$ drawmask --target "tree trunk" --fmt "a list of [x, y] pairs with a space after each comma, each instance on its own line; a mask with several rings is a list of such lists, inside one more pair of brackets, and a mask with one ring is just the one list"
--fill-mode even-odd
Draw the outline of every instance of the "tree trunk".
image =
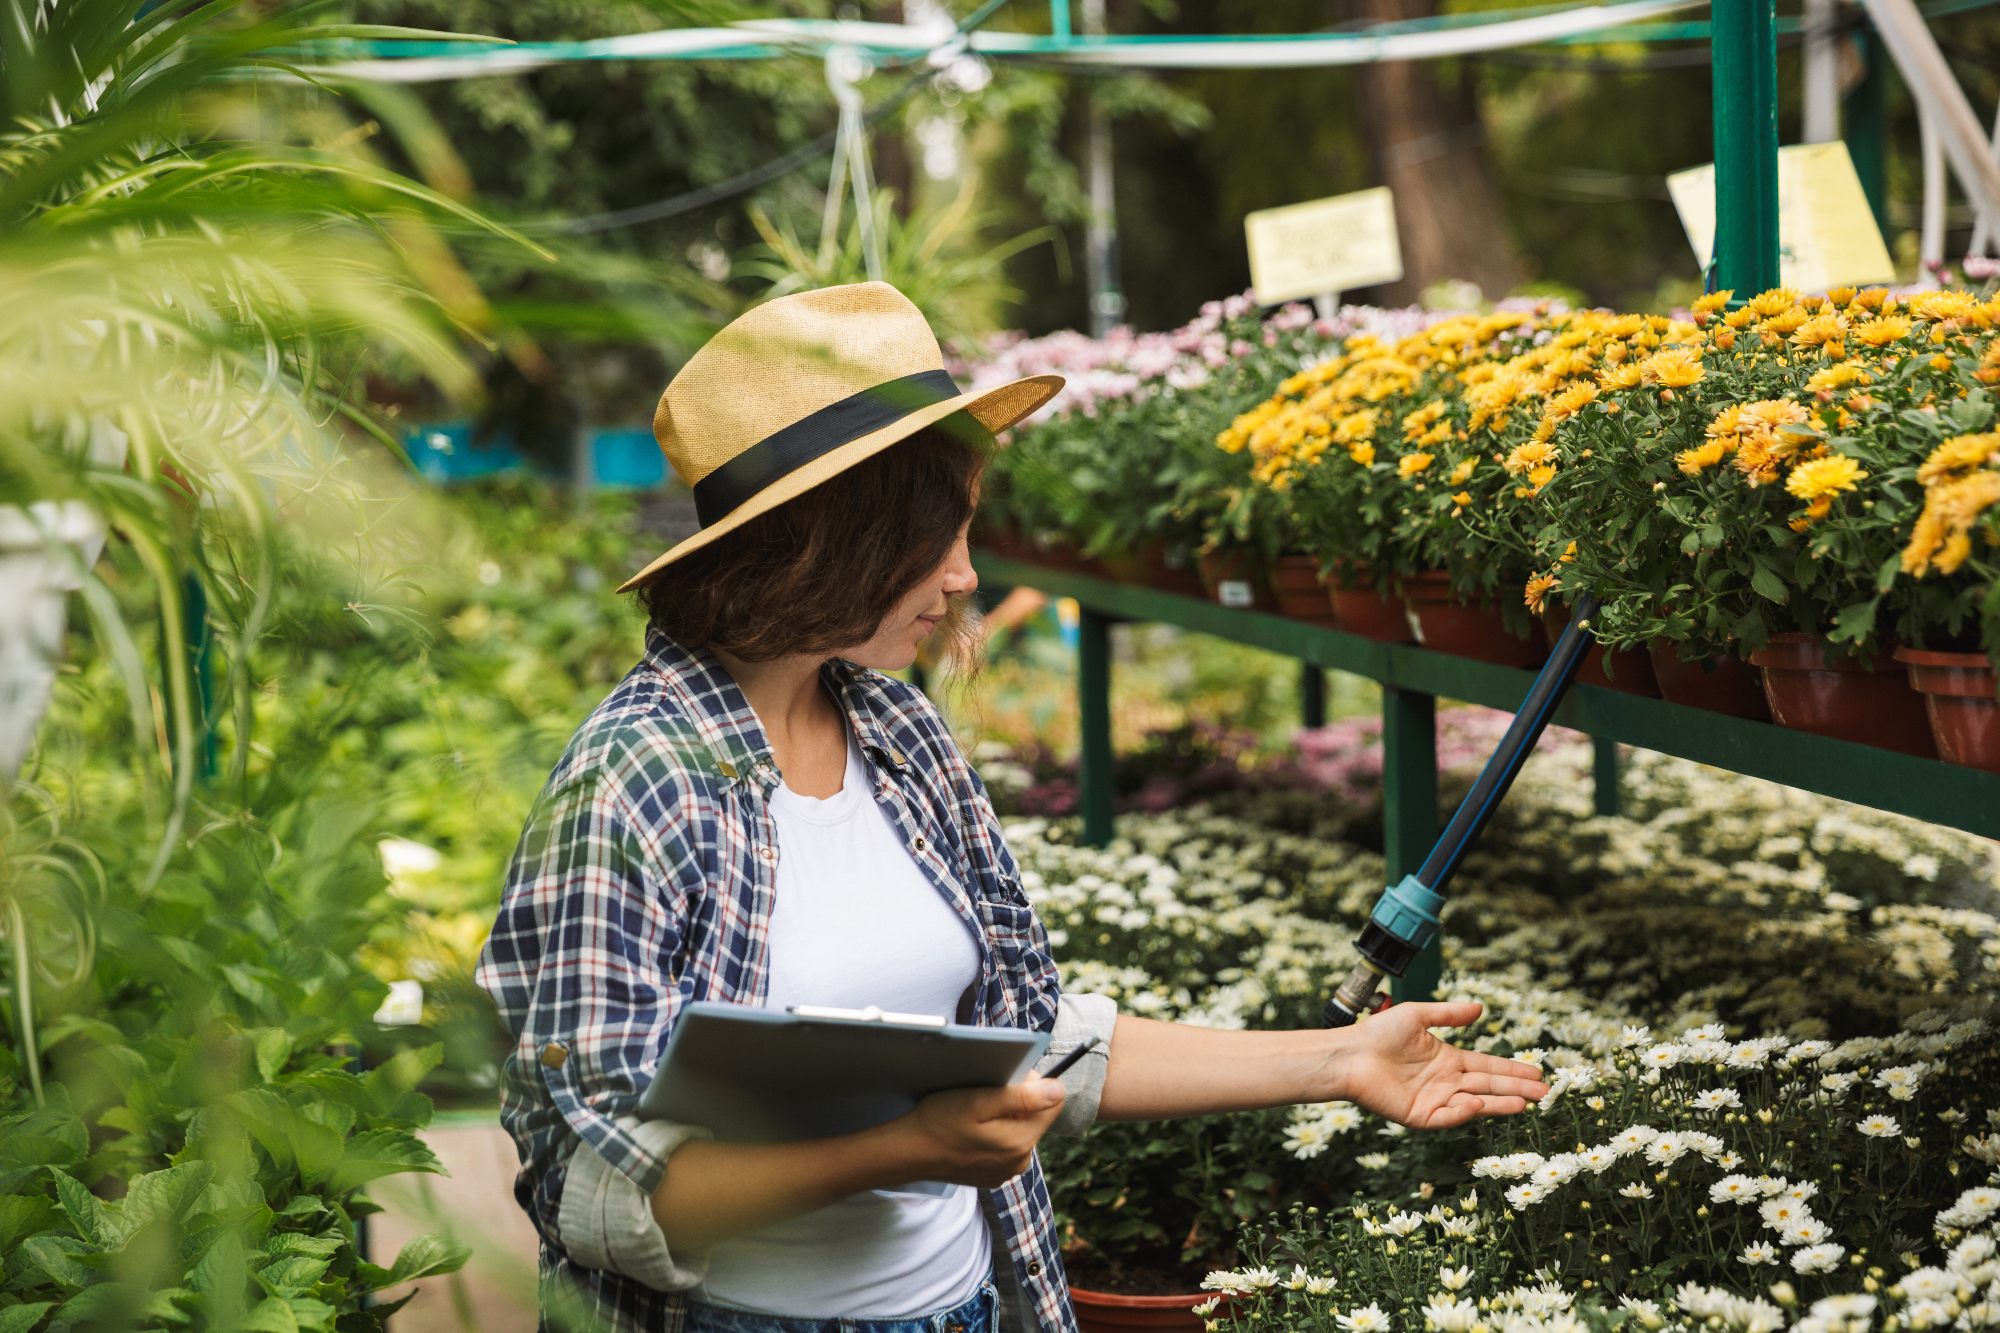
[[[1446, 278], [1475, 282], [1489, 300], [1504, 296], [1519, 280], [1500, 202], [1485, 162], [1484, 135], [1470, 87], [1453, 96], [1440, 87], [1434, 65], [1426, 60], [1358, 65], [1359, 110], [1379, 181], [1393, 189], [1405, 277], [1376, 290], [1384, 304], [1413, 302], [1425, 286]], [[1438, 14], [1437, 0], [1349, 0], [1354, 18], [1379, 22], [1429, 18]]]

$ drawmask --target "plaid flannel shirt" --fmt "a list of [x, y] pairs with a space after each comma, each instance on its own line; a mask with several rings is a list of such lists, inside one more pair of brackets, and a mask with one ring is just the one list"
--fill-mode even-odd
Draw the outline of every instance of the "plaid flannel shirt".
[[[582, 1140], [650, 1197], [666, 1167], [614, 1121], [636, 1110], [682, 1005], [699, 1000], [762, 1004], [778, 850], [767, 797], [782, 780], [761, 727], [734, 681], [709, 656], [652, 632], [645, 657], [578, 729], [537, 803], [510, 866], [503, 901], [475, 974], [517, 1040], [504, 1071], [501, 1115], [523, 1158], [515, 1194], [540, 1232], [544, 1309], [561, 1304], [564, 1325], [624, 1333], [682, 1333], [685, 1296], [570, 1262], [556, 1225], [567, 1165]], [[975, 934], [982, 960], [969, 1022], [1051, 1031], [1060, 1005], [1058, 972], [982, 785], [932, 705], [911, 685], [836, 660], [822, 674], [877, 773], [879, 799], [914, 859]], [[1077, 1333], [1039, 1162], [987, 1196], [1024, 1303], [1044, 1333]]]

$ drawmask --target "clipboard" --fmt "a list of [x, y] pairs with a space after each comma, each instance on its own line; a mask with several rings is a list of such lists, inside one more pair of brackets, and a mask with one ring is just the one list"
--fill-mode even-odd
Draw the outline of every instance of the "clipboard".
[[637, 1115], [702, 1126], [725, 1142], [782, 1142], [844, 1134], [871, 1128], [910, 1111], [923, 1096], [950, 1089], [1003, 1086], [1022, 1080], [1046, 1051], [1051, 1034], [1021, 1029], [956, 1025], [936, 1017], [800, 1006], [786, 1011], [715, 1002], [694, 1002], [682, 1010]]

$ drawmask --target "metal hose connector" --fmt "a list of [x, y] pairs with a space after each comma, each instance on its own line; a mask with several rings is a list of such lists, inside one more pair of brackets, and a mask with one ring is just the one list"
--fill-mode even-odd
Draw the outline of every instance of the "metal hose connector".
[[1365, 960], [1358, 963], [1336, 991], [1326, 1006], [1322, 1016], [1323, 1026], [1329, 1028], [1345, 1027], [1355, 1022], [1359, 1015], [1372, 1009], [1372, 1002], [1384, 972]]

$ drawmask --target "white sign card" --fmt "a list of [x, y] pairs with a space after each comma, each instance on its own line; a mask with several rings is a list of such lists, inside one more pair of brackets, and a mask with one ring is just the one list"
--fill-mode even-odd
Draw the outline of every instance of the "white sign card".
[[[1832, 142], [1781, 147], [1778, 154], [1779, 218], [1779, 283], [1807, 293], [1835, 287], [1894, 282], [1896, 272], [1843, 141]], [[1668, 176], [1668, 187], [1699, 265], [1705, 270], [1710, 262], [1715, 229], [1715, 184], [1713, 163]]]
[[1403, 275], [1392, 194], [1388, 186], [1247, 214], [1245, 228], [1253, 286], [1260, 303], [1275, 304], [1326, 293], [1357, 289], [1400, 279]]

